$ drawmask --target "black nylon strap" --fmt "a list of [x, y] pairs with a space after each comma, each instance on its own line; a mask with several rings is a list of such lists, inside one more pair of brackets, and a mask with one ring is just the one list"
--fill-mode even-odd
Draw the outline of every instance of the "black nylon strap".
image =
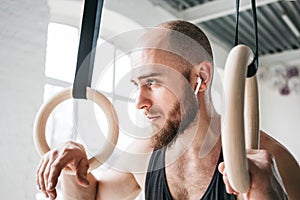
[[91, 87], [91, 82], [94, 64], [95, 53], [96, 52], [92, 50], [96, 47], [99, 33], [100, 24], [103, 5], [103, 0], [85, 0], [84, 4], [84, 8], [81, 28], [79, 45], [75, 77], [73, 85], [73, 98], [82, 99], [86, 99], [86, 87]]
[[[255, 0], [251, 0], [252, 9], [253, 19], [254, 28], [255, 34], [255, 56], [253, 60], [249, 66], [248, 67], [247, 73], [247, 77], [251, 77], [255, 75], [258, 69], [258, 36], [257, 19], [256, 8], [256, 4]], [[235, 46], [238, 45], [238, 33], [239, 15], [239, 0], [236, 0], [236, 23], [235, 40]]]
[[235, 34], [235, 46], [238, 45], [239, 41], [238, 43], [238, 32], [239, 18], [239, 5], [240, 1], [238, 0], [236, 0], [236, 19]]

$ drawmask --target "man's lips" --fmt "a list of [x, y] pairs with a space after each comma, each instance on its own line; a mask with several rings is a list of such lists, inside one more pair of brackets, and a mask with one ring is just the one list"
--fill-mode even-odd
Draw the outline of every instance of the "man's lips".
[[162, 117], [158, 115], [154, 116], [146, 115], [148, 116], [146, 116], [149, 122], [153, 122], [159, 119], [160, 118]]

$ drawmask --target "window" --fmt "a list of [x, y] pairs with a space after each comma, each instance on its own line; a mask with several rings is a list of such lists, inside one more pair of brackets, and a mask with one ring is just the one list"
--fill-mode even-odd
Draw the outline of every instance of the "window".
[[[64, 89], [72, 86], [75, 73], [79, 40], [79, 33], [77, 28], [66, 25], [54, 23], [50, 23], [48, 27], [47, 52], [46, 58], [45, 71], [46, 82], [44, 89], [44, 102], [60, 91]], [[101, 143], [96, 143], [99, 134], [96, 128], [93, 128], [90, 123], [80, 123], [85, 120], [90, 122], [88, 118], [91, 114], [86, 112], [82, 113], [80, 108], [86, 104], [86, 100], [74, 100], [70, 99], [59, 105], [49, 117], [46, 128], [46, 136], [49, 146], [54, 147], [63, 142], [70, 140], [83, 140], [84, 145], [88, 146], [90, 155], [95, 151], [99, 150]], [[129, 56], [124, 54], [113, 45], [99, 39], [98, 44], [100, 46], [105, 43], [105, 57], [110, 58], [111, 62], [105, 68], [98, 83], [96, 89], [104, 94], [112, 102], [121, 105], [128, 105], [127, 113], [132, 121], [139, 119], [141, 124], [146, 123], [139, 118], [139, 112], [136, 112], [133, 101], [128, 101], [128, 97], [122, 96], [122, 94], [115, 90], [122, 79], [128, 74], [130, 67]], [[117, 148], [123, 150], [133, 141], [133, 137], [120, 128], [120, 130]], [[105, 116], [101, 109], [93, 105], [96, 116], [97, 122], [102, 132], [106, 133], [107, 128]], [[43, 194], [40, 192], [36, 195], [36, 199], [40, 200], [45, 199]], [[84, 133], [79, 132], [80, 126], [77, 124], [83, 124]], [[58, 191], [58, 199], [62, 199], [61, 195]], [[95, 68], [97, 65], [97, 55], [96, 53]], [[87, 109], [82, 109], [88, 112], [91, 112]], [[89, 101], [89, 105], [94, 104]]]
[[[77, 51], [78, 47], [79, 38], [78, 37], [78, 29], [70, 26], [54, 23], [49, 23], [48, 27], [47, 44], [47, 50], [45, 68], [46, 83], [44, 89], [44, 101], [46, 101], [54, 95], [65, 88], [70, 87], [73, 81], [75, 72]], [[50, 146], [56, 146], [61, 140], [65, 141], [70, 138], [74, 139], [74, 129], [72, 116], [74, 115], [73, 110], [74, 105], [72, 101], [68, 100], [57, 107], [57, 108], [49, 118], [47, 125], [47, 140]]]

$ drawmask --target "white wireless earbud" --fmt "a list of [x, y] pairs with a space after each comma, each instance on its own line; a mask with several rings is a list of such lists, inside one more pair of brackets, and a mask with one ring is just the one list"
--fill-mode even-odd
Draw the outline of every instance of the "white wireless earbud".
[[199, 91], [202, 81], [203, 80], [199, 77], [197, 77], [197, 85], [194, 93], [196, 96]]

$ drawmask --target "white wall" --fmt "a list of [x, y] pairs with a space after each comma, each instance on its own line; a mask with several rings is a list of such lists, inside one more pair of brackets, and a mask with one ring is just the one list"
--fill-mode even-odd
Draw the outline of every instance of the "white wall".
[[33, 200], [36, 192], [35, 175], [35, 170], [38, 163], [38, 156], [33, 145], [32, 132], [33, 121], [37, 110], [42, 102], [43, 93], [44, 71], [46, 44], [46, 38], [48, 19], [48, 10], [46, 0], [31, 1], [25, 0], [14, 1], [10, 0], [1, 0], [0, 5], [0, 86], [1, 107], [0, 118], [1, 137], [0, 144], [1, 159], [0, 162], [0, 172], [1, 176], [0, 183], [1, 199], [16, 199]]
[[273, 137], [279, 141], [287, 147], [294, 155], [300, 163], [300, 148], [299, 141], [300, 119], [300, 95], [291, 94], [290, 96], [283, 96], [279, 94], [278, 90], [273, 90], [269, 88], [266, 84], [260, 84], [260, 91], [261, 123], [261, 128]]
[[[300, 93], [296, 93], [292, 91], [289, 96], [283, 96], [279, 94], [279, 90], [271, 86], [272, 84], [268, 81], [259, 80], [259, 86], [261, 117], [261, 128], [283, 144], [291, 151], [296, 158], [299, 164], [300, 162], [300, 148], [299, 141], [300, 119]], [[274, 55], [262, 56], [260, 59], [260, 68], [261, 72], [269, 68], [296, 66], [300, 67], [300, 50], [295, 51], [289, 51], [281, 53]]]

